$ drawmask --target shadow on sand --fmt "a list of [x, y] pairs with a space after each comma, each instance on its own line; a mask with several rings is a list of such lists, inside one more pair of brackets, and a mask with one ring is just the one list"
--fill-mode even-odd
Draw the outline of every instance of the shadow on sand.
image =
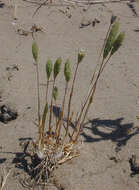
[[[84, 125], [84, 129], [81, 135], [84, 137], [85, 141], [89, 143], [96, 142], [104, 140], [110, 140], [116, 143], [116, 151], [118, 151], [120, 150], [122, 146], [126, 145], [127, 141], [137, 134], [139, 134], [139, 129], [137, 128], [134, 132], [130, 131], [133, 129], [133, 123], [130, 123], [122, 124], [122, 122], [124, 119], [125, 118], [120, 118], [112, 120], [111, 119], [107, 120], [108, 119], [101, 120], [103, 119], [95, 118], [97, 119], [90, 120], [86, 123]], [[93, 135], [89, 135], [86, 133], [86, 129], [87, 129], [92, 132]], [[88, 126], [88, 124], [91, 124], [91, 126]]]

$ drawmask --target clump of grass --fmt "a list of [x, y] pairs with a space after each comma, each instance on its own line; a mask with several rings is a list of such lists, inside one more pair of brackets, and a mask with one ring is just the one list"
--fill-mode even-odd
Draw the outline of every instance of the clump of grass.
[[[117, 18], [112, 16], [109, 28], [100, 53], [99, 60], [94, 71], [92, 75], [88, 93], [80, 109], [79, 108], [77, 120], [71, 133], [70, 126], [73, 121], [72, 100], [74, 96], [75, 86], [77, 79], [78, 75], [78, 71], [85, 56], [85, 54], [83, 51], [79, 51], [77, 57], [77, 61], [74, 73], [71, 71], [70, 60], [66, 60], [64, 65], [65, 87], [64, 93], [62, 94], [63, 98], [61, 105], [59, 117], [54, 119], [53, 106], [56, 105], [58, 94], [57, 79], [61, 69], [62, 60], [61, 57], [57, 58], [54, 65], [49, 58], [46, 64], [46, 77], [47, 75], [46, 96], [44, 110], [41, 117], [40, 108], [40, 102], [39, 79], [39, 71], [38, 56], [39, 50], [36, 42], [34, 40], [32, 47], [32, 52], [34, 60], [36, 64], [37, 82], [38, 106], [38, 136], [37, 140], [33, 143], [33, 147], [35, 159], [39, 160], [37, 166], [33, 168], [33, 172], [37, 183], [45, 181], [46, 183], [51, 172], [58, 164], [62, 164], [67, 161], [77, 156], [79, 156], [79, 152], [77, 148], [78, 140], [82, 130], [83, 130], [83, 125], [91, 105], [93, 104], [94, 96], [98, 82], [103, 71], [110, 59], [118, 50], [121, 46], [125, 35], [123, 31], [118, 35], [119, 28], [119, 24], [115, 19]], [[68, 110], [65, 114], [65, 102], [68, 101]], [[48, 90], [51, 95], [50, 102], [48, 100]], [[49, 87], [50, 80], [52, 80], [52, 88]], [[70, 81], [71, 83], [71, 88], [68, 92]], [[71, 82], [71, 76], [73, 73], [73, 79]], [[66, 123], [64, 117], [66, 114]], [[67, 96], [69, 91], [69, 97]]]

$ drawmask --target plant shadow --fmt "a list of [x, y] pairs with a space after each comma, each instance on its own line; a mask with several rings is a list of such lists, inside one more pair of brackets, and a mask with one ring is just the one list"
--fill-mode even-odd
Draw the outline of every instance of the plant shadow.
[[[10, 154], [14, 155], [14, 158], [12, 158], [12, 162], [10, 163], [14, 164], [14, 167], [20, 170], [18, 171], [22, 171], [20, 172], [14, 173], [15, 176], [22, 174], [24, 175], [23, 179], [21, 178], [20, 182], [22, 186], [26, 186], [29, 188], [33, 189], [37, 186], [41, 186], [43, 189], [46, 185], [46, 183], [42, 184], [40, 183], [39, 185], [38, 180], [40, 179], [40, 175], [42, 174], [42, 180], [44, 180], [46, 182], [51, 175], [51, 173], [47, 170], [46, 169], [45, 173], [41, 173], [41, 169], [44, 169], [42, 168], [44, 165], [41, 167], [39, 167], [43, 160], [38, 158], [37, 154], [34, 154], [32, 150], [30, 149], [31, 147], [30, 145], [33, 143], [32, 138], [21, 138], [17, 139], [19, 140], [22, 150], [18, 152], [1, 152], [6, 154]], [[27, 185], [25, 181], [25, 180], [27, 180]], [[48, 171], [48, 173], [46, 172]], [[28, 175], [25, 175], [26, 174]]]
[[53, 104], [53, 113], [56, 118], [60, 118], [60, 114], [61, 108], [57, 106], [54, 106]]
[[0, 2], [0, 8], [4, 8], [5, 4], [5, 3]]
[[127, 3], [127, 5], [130, 9], [132, 12], [134, 16], [138, 17], [138, 14], [133, 3], [131, 2], [129, 3]]
[[[85, 141], [86, 142], [91, 143], [100, 141], [105, 140], [110, 140], [116, 143], [116, 149], [114, 150], [118, 151], [121, 150], [121, 147], [126, 145], [127, 141], [137, 134], [139, 134], [139, 130], [137, 127], [136, 129], [133, 133], [131, 129], [135, 129], [133, 123], [130, 123], [122, 124], [122, 122], [124, 119], [125, 118], [120, 118], [112, 120], [111, 119], [107, 120], [108, 119], [101, 120], [103, 119], [95, 118], [97, 119], [90, 120], [86, 123], [84, 125], [84, 129], [87, 129], [92, 132], [93, 136], [87, 133], [86, 130], [82, 130], [84, 131], [80, 134], [84, 137]], [[88, 124], [91, 124], [91, 127], [88, 126]], [[95, 134], [96, 137], [94, 137]]]
[[15, 167], [19, 169], [23, 170], [27, 173], [30, 174], [28, 168], [28, 163], [27, 158], [29, 157], [30, 158], [31, 157], [30, 154], [26, 153], [28, 152], [26, 151], [29, 144], [29, 141], [28, 141], [23, 150], [23, 152], [15, 152], [15, 156], [13, 160], [12, 161], [13, 164], [15, 164]]
[[0, 158], [0, 164], [2, 164], [8, 159], [5, 158]]
[[139, 29], [135, 29], [134, 32], [139, 32]]
[[[19, 138], [19, 142], [20, 142], [22, 147], [23, 151], [14, 153], [15, 154], [15, 158], [12, 161], [13, 164], [15, 164], [15, 167], [19, 169], [24, 170], [30, 177], [31, 175], [31, 178], [35, 176], [35, 174], [33, 172], [33, 168], [35, 168], [40, 162], [40, 160], [35, 156], [37, 155], [33, 155], [29, 153], [28, 148], [28, 147], [32, 140], [32, 138]], [[21, 144], [24, 143], [23, 144], [22, 146]]]
[[[21, 138], [20, 137], [19, 142], [23, 141], [21, 142], [25, 142], [25, 144], [22, 152], [22, 149], [20, 153], [20, 151], [18, 152], [0, 152], [2, 153], [15, 155], [13, 159], [12, 157], [12, 164], [13, 164], [16, 166], [14, 167], [20, 169], [24, 171], [29, 175], [31, 175], [30, 168], [28, 168], [32, 165], [29, 165], [29, 161], [33, 160], [32, 159], [32, 156], [28, 153], [27, 149], [29, 144], [31, 140], [31, 138]], [[6, 161], [5, 157], [4, 159], [0, 159], [0, 163], [2, 163]], [[31, 163], [33, 163], [32, 161]]]

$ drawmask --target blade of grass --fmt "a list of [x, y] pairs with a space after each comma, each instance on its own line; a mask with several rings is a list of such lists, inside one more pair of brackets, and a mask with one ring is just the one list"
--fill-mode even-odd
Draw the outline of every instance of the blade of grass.
[[[78, 118], [76, 123], [75, 126], [74, 130], [72, 134], [72, 139], [73, 139], [75, 134], [76, 134], [78, 130], [78, 126], [80, 125], [80, 121], [84, 112], [85, 109], [85, 111], [85, 113], [83, 119], [84, 117], [83, 121], [84, 120], [87, 114], [91, 104], [93, 98], [93, 94], [95, 90], [96, 86], [96, 84], [100, 75], [100, 72], [102, 67], [104, 63], [104, 59], [103, 59], [100, 66], [99, 71], [97, 75], [97, 76], [96, 80], [94, 77], [95, 81], [94, 84], [92, 80], [92, 84], [93, 83], [91, 88], [85, 101], [81, 108], [81, 110], [80, 110]], [[86, 106], [87, 106], [86, 111], [85, 108]], [[95, 70], [94, 72], [96, 72]]]
[[[55, 103], [55, 107], [57, 108], [57, 102], [58, 92], [58, 88], [56, 87], [54, 87], [54, 90], [53, 95]], [[55, 126], [57, 126], [58, 118], [58, 114], [56, 109], [56, 115], [55, 119], [56, 117], [56, 122]], [[55, 135], [56, 133], [56, 128], [55, 130]]]
[[53, 67], [52, 69], [52, 61], [49, 59], [46, 64], [46, 70], [47, 78], [46, 91], [46, 102], [47, 104], [47, 99], [49, 86], [50, 78]]
[[49, 125], [49, 134], [53, 133], [52, 132], [52, 128], [51, 124], [52, 120], [52, 115], [53, 109], [52, 111], [53, 107], [53, 93], [56, 79], [60, 71], [60, 67], [62, 62], [61, 58], [57, 58], [57, 59], [54, 65], [53, 77], [54, 77], [53, 85], [52, 90], [51, 101], [50, 110]]
[[[83, 124], [87, 115], [89, 109], [91, 104], [92, 104], [96, 88], [99, 78], [104, 69], [106, 65], [109, 61], [111, 57], [119, 48], [121, 46], [125, 36], [125, 33], [120, 33], [118, 37], [117, 38], [116, 40], [114, 36], [114, 41], [112, 42], [112, 46], [111, 48], [112, 50], [107, 60], [104, 63], [105, 58], [104, 56], [98, 73], [98, 74], [95, 82], [92, 88], [91, 93], [91, 97], [90, 95], [88, 96], [89, 100], [89, 102], [86, 109], [82, 120], [78, 131], [77, 135], [75, 139], [76, 142], [78, 138], [78, 137], [80, 134], [80, 132], [83, 126]], [[116, 28], [120, 26], [115, 26], [115, 29], [111, 30], [111, 35], [115, 36], [116, 34], [117, 36], [117, 31], [118, 29]], [[75, 133], [76, 132], [74, 132], [72, 136], [72, 138]], [[109, 36], [107, 40], [108, 42], [109, 40]], [[106, 44], [105, 46], [107, 46], [107, 41]], [[79, 120], [81, 118], [80, 116]], [[113, 30], [113, 34], [112, 32]], [[79, 125], [79, 122], [78, 123]]]
[[116, 21], [112, 26], [111, 30], [108, 37], [104, 48], [103, 57], [105, 59], [107, 57], [111, 50], [114, 42], [118, 33], [119, 27], [119, 22]]
[[35, 61], [36, 66], [37, 80], [37, 90], [38, 104], [38, 124], [40, 124], [41, 117], [40, 114], [40, 91], [39, 78], [39, 74], [38, 59], [38, 46], [35, 40], [32, 45], [32, 54]]
[[75, 71], [73, 80], [71, 90], [69, 99], [68, 104], [68, 111], [67, 122], [66, 133], [64, 139], [64, 141], [67, 137], [69, 131], [70, 117], [71, 107], [72, 99], [74, 91], [74, 87], [76, 79], [77, 73], [79, 66], [80, 62], [81, 62], [85, 55], [83, 51], [80, 51], [78, 54], [78, 60]]
[[68, 85], [71, 77], [71, 73], [70, 62], [68, 59], [65, 64], [64, 70], [65, 80], [66, 82], [64, 95], [63, 100], [62, 106], [62, 110], [60, 114], [60, 117], [59, 122], [57, 128], [56, 135], [57, 133], [57, 136], [58, 140], [60, 135], [62, 123], [64, 113], [65, 105], [65, 101], [67, 93]]
[[[109, 34], [111, 30], [111, 28], [116, 19], [116, 16], [112, 15], [111, 18], [108, 30], [106, 34], [106, 36], [104, 40], [103, 45], [100, 52], [97, 62], [98, 63], [99, 63], [101, 56], [104, 50], [104, 48], [106, 44]], [[95, 70], [94, 70], [92, 78], [90, 83], [92, 83], [94, 79], [96, 72], [98, 64], [96, 64]]]
[[63, 99], [62, 109], [60, 113], [60, 117], [58, 122], [57, 124], [56, 135], [57, 133], [57, 138], [58, 140], [60, 135], [62, 123], [64, 113], [65, 101], [66, 96], [68, 87], [68, 83], [66, 83], [66, 85]]

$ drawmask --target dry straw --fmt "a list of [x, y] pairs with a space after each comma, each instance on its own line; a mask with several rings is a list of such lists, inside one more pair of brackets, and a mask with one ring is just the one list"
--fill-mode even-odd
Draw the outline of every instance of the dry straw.
[[0, 189], [1, 190], [3, 190], [6, 185], [7, 180], [11, 172], [11, 168], [7, 173], [6, 170], [7, 169], [3, 168], [3, 175], [1, 176]]

